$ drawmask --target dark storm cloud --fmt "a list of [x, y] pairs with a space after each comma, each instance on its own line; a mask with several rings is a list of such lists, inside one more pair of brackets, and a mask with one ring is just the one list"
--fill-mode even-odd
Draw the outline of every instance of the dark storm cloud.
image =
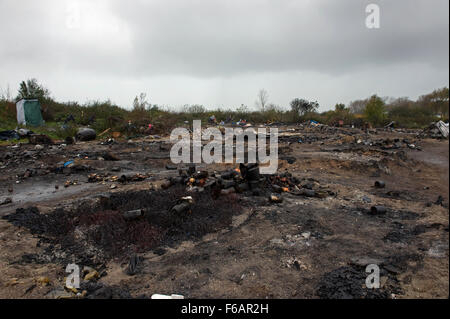
[[[100, 72], [113, 73], [117, 72], [129, 75], [182, 74], [198, 76], [225, 76], [251, 72], [306, 70], [340, 74], [350, 72], [356, 68], [403, 63], [421, 63], [439, 67], [448, 67], [448, 0], [433, 0], [373, 1], [379, 4], [381, 11], [381, 28], [376, 30], [365, 28], [365, 8], [369, 1], [271, 1], [263, 0], [241, 1], [112, 1], [98, 7], [89, 6], [87, 1], [58, 2], [26, 1], [26, 5], [20, 5], [21, 1], [6, 1], [0, 3], [2, 29], [2, 43], [8, 43], [1, 51], [3, 61], [12, 63], [16, 60], [29, 63], [37, 61], [63, 67], [67, 64]], [[68, 29], [67, 22], [70, 17], [70, 3], [79, 3], [80, 29]], [[111, 11], [105, 15], [88, 20], [95, 10], [100, 11]], [[108, 36], [102, 33], [94, 34], [103, 28], [110, 28]], [[110, 21], [112, 16], [120, 22]]]
[[139, 2], [134, 5], [116, 2], [113, 8], [117, 15], [127, 22], [131, 30], [133, 54], [137, 59], [133, 66], [138, 73], [185, 73], [200, 76], [216, 76], [231, 75], [248, 72], [298, 70], [310, 70], [328, 73], [347, 73], [356, 68], [399, 63], [423, 63], [438, 67], [448, 66], [448, 1], [377, 1], [381, 9], [381, 28], [377, 30], [365, 28], [365, 22], [367, 1], [189, 1]]
[[[287, 106], [290, 98], [298, 96], [317, 100], [328, 109], [338, 101], [344, 102], [376, 93], [383, 95], [417, 96], [437, 87], [448, 85], [449, 23], [449, 0], [341, 0], [337, 1], [309, 0], [203, 0], [175, 1], [167, 0], [135, 1], [109, 0], [38, 0], [0, 0], [0, 95], [7, 84], [15, 90], [22, 79], [35, 77], [48, 86], [57, 98], [78, 100], [110, 98], [126, 107], [139, 92], [148, 92], [154, 103], [170, 104], [201, 103], [211, 106], [253, 104], [257, 90], [263, 87], [269, 91], [271, 102]], [[368, 3], [379, 4], [381, 12], [381, 29], [368, 29], [365, 25], [366, 14], [365, 9]]]

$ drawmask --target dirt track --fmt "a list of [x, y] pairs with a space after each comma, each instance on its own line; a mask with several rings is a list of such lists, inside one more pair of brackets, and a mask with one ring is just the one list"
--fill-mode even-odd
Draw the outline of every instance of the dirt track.
[[[111, 290], [86, 289], [89, 297], [134, 297], [176, 293], [192, 298], [448, 298], [448, 218], [449, 214], [448, 165], [449, 141], [418, 139], [415, 134], [379, 131], [376, 135], [348, 129], [325, 131], [315, 128], [282, 128], [285, 132], [280, 135], [280, 158], [278, 174], [289, 172], [299, 188], [325, 192], [325, 197], [306, 197], [291, 190], [281, 194], [283, 201], [277, 204], [267, 202], [267, 192], [224, 195], [217, 197], [200, 194], [190, 216], [176, 223], [164, 214], [186, 191], [176, 186], [160, 189], [166, 178], [178, 176], [177, 170], [167, 170], [169, 145], [166, 139], [139, 139], [132, 142], [119, 141], [111, 145], [102, 145], [97, 141], [65, 146], [47, 146], [41, 151], [35, 151], [33, 145], [23, 145], [16, 149], [2, 146], [0, 150], [0, 202], [7, 197], [12, 197], [12, 203], [0, 206], [0, 216], [10, 216], [19, 208], [37, 206], [41, 214], [54, 214], [57, 207], [64, 208], [63, 214], [97, 214], [109, 211], [113, 214], [132, 209], [148, 209], [145, 223], [159, 230], [162, 235], [143, 250], [137, 238], [118, 253], [88, 255], [101, 246], [54, 240], [56, 236], [48, 231], [38, 232], [31, 226], [15, 227], [11, 221], [0, 219], [0, 298], [47, 298], [76, 296], [63, 290], [66, 264], [72, 262], [96, 268], [102, 276], [97, 281]], [[362, 289], [366, 275], [365, 266], [371, 262], [380, 266], [382, 288], [375, 290]], [[144, 180], [120, 183], [113, 176], [133, 176], [146, 173]], [[199, 167], [210, 172], [222, 172], [235, 166], [218, 164]], [[374, 204], [387, 207], [386, 215], [373, 215], [369, 211]], [[133, 276], [125, 271], [132, 256], [139, 256]], [[76, 169], [57, 170], [68, 159], [75, 159]], [[82, 240], [87, 233], [79, 234], [81, 222], [69, 236]], [[101, 176], [104, 181], [88, 183], [88, 176], [93, 173]], [[101, 160], [106, 151], [118, 157], [119, 161]], [[375, 180], [385, 180], [386, 188], [374, 188]], [[271, 192], [272, 184], [267, 182], [264, 187]], [[48, 284], [42, 283], [42, 277], [50, 279]], [[67, 181], [77, 184], [63, 187]], [[421, 151], [407, 145], [420, 146]]]

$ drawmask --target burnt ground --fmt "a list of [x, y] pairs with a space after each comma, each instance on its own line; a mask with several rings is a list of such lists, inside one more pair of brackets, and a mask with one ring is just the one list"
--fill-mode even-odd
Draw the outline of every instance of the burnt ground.
[[[263, 177], [258, 190], [241, 188], [246, 182], [237, 171], [230, 177], [237, 191], [221, 191], [230, 180], [229, 173], [239, 165], [199, 165], [195, 175], [184, 170], [180, 173], [169, 160], [170, 143], [167, 138], [143, 138], [130, 141], [120, 140], [110, 144], [101, 141], [81, 142], [71, 145], [45, 145], [41, 150], [30, 144], [0, 147], [0, 298], [130, 298], [149, 297], [153, 294], [181, 294], [188, 298], [448, 298], [448, 242], [449, 191], [448, 186], [448, 140], [423, 139], [414, 131], [373, 131], [368, 133], [355, 129], [292, 126], [280, 127], [278, 175]], [[93, 279], [82, 282], [78, 294], [64, 289], [65, 267], [70, 263], [98, 271]], [[381, 289], [367, 289], [364, 284], [367, 274], [364, 270], [369, 263], [380, 266]], [[142, 216], [128, 221], [122, 213], [139, 209]], [[174, 210], [175, 206], [185, 203], [183, 196], [193, 197], [186, 209]], [[385, 214], [372, 214], [371, 206], [385, 206]], [[282, 198], [280, 203], [268, 201], [270, 193]], [[375, 188], [377, 179], [385, 182], [385, 188]], [[68, 160], [75, 160], [70, 166], [62, 167]]]

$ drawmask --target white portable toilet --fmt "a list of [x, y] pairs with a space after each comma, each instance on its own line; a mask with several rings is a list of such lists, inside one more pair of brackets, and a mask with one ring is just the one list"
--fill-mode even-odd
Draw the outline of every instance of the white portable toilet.
[[16, 103], [17, 119], [18, 124], [25, 125], [29, 125], [38, 126], [43, 124], [43, 119], [42, 117], [40, 104], [37, 99], [22, 99]]

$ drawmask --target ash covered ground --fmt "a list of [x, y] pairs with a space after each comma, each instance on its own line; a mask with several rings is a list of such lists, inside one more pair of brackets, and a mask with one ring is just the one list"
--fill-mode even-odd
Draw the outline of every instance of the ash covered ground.
[[[299, 126], [279, 126], [279, 164], [277, 175], [259, 175], [251, 165], [223, 164], [174, 165], [169, 158], [171, 144], [168, 137], [146, 137], [129, 140], [97, 140], [69, 145], [60, 142], [40, 147], [30, 144], [0, 146], [0, 298], [148, 298], [153, 294], [179, 294], [190, 298], [448, 298], [448, 215], [448, 165], [449, 141], [424, 136], [413, 130], [363, 130], [346, 128]], [[75, 291], [65, 288], [66, 267], [70, 262], [79, 265], [82, 271], [81, 287]], [[365, 288], [367, 264], [377, 264], [380, 269], [380, 289]]]

